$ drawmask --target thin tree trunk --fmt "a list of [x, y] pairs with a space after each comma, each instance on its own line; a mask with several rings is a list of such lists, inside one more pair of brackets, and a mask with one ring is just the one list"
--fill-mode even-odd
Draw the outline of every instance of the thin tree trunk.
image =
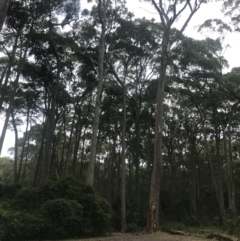
[[[0, 155], [2, 150], [2, 149], [6, 133], [7, 127], [12, 109], [13, 107], [15, 96], [18, 88], [21, 71], [23, 65], [26, 59], [28, 48], [30, 41], [30, 39], [28, 39], [26, 45], [25, 50], [23, 54], [23, 56], [21, 56], [20, 61], [18, 66], [17, 75], [13, 84], [13, 89], [11, 95], [9, 104], [8, 109], [6, 113], [5, 122], [2, 131], [0, 139]], [[30, 32], [32, 32], [32, 25], [31, 28]], [[0, 108], [2, 107], [0, 104]], [[7, 76], [6, 77], [7, 79]]]
[[126, 123], [126, 91], [125, 78], [124, 80], [123, 95], [123, 108], [122, 112], [123, 116], [122, 125], [122, 152], [121, 161], [122, 167], [121, 180], [121, 232], [125, 232], [126, 230], [126, 187], [125, 174], [126, 170], [125, 165], [125, 149], [126, 144], [125, 141]]
[[14, 116], [13, 109], [11, 112], [12, 122], [12, 124], [14, 129], [15, 137], [15, 141], [14, 156], [14, 184], [16, 185], [18, 183], [17, 172], [17, 168], [18, 152], [18, 132]]
[[7, 14], [8, 10], [11, 0], [0, 0], [0, 33], [2, 30], [2, 28]]
[[88, 167], [86, 183], [90, 185], [91, 186], [93, 186], [94, 180], [94, 170], [96, 159], [95, 161], [96, 156], [97, 140], [98, 129], [99, 123], [99, 118], [101, 102], [103, 83], [103, 76], [104, 78], [103, 70], [104, 60], [105, 44], [106, 22], [106, 11], [110, 4], [110, 0], [103, 0], [103, 3], [99, 0], [99, 16], [102, 27], [101, 31], [100, 44], [99, 52], [98, 67], [98, 72], [99, 76], [98, 77], [97, 94], [96, 98], [94, 114], [92, 128], [91, 146], [90, 151], [89, 165]]
[[19, 183], [20, 178], [22, 165], [24, 152], [25, 151], [25, 147], [27, 138], [29, 135], [30, 134], [27, 134], [29, 123], [29, 114], [30, 110], [28, 107], [27, 114], [27, 121], [26, 126], [24, 139], [22, 147], [20, 161], [19, 166], [18, 175], [17, 179]]
[[[22, 182], [21, 180], [22, 184], [23, 184], [25, 176], [26, 164], [28, 159], [29, 145], [30, 139], [30, 135], [28, 135], [27, 145], [25, 159], [23, 172], [22, 177]], [[33, 169], [33, 164], [32, 166], [32, 171]], [[19, 181], [20, 179], [20, 174], [19, 176]], [[31, 130], [31, 127], [30, 128]]]
[[[55, 129], [55, 120], [56, 108], [56, 104], [58, 93], [58, 87], [60, 79], [61, 67], [61, 61], [58, 54], [56, 49], [55, 44], [52, 39], [49, 39], [49, 43], [56, 59], [57, 63], [57, 72], [56, 81], [52, 83], [51, 93], [52, 95], [50, 112], [48, 118], [47, 136], [46, 140], [45, 153], [44, 161], [43, 176], [44, 179], [48, 179], [50, 174], [51, 160], [53, 144], [54, 133]], [[48, 30], [51, 34], [52, 29]]]
[[228, 141], [229, 159], [229, 178], [231, 189], [230, 187], [231, 193], [231, 197], [229, 201], [229, 207], [234, 217], [236, 216], [236, 199], [235, 188], [235, 184], [233, 170], [233, 165], [232, 148], [232, 134], [231, 136], [232, 129], [231, 131], [232, 125], [231, 120], [232, 114], [232, 112], [230, 118], [230, 119], [228, 127]]
[[218, 190], [219, 203], [218, 204], [220, 219], [220, 223], [223, 224], [224, 224], [226, 218], [225, 215], [224, 197], [223, 192], [223, 187], [222, 178], [223, 180], [222, 171], [222, 163], [220, 155], [220, 133], [219, 126], [217, 120], [217, 111], [214, 107], [213, 112], [215, 124], [215, 134], [216, 152], [216, 171], [215, 176], [216, 174], [216, 179]]
[[37, 186], [40, 176], [41, 170], [43, 159], [44, 142], [45, 138], [46, 131], [46, 127], [47, 123], [44, 123], [43, 129], [42, 132], [42, 138], [40, 146], [39, 151], [37, 162], [34, 178], [33, 185], [35, 187]]
[[72, 151], [72, 145], [73, 133], [75, 122], [76, 112], [74, 112], [74, 114], [71, 127], [70, 135], [68, 144], [68, 148], [66, 156], [66, 171], [68, 172], [70, 160], [70, 158]]

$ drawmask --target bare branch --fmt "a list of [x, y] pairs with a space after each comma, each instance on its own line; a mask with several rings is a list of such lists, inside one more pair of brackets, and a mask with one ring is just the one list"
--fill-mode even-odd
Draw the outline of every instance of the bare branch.
[[[166, 27], [166, 24], [163, 13], [162, 14], [162, 9], [160, 9], [160, 8], [157, 4], [155, 0], [151, 0], [151, 1], [155, 8], [158, 12], [160, 16], [163, 27]], [[160, 0], [160, 5], [162, 1]]]
[[[178, 33], [175, 37], [171, 42], [171, 45], [175, 42], [184, 31], [186, 28], [188, 24], [193, 16], [198, 10], [203, 2], [203, 0], [200, 1], [198, 5], [197, 0], [195, 0], [195, 5], [191, 12], [191, 13], [188, 17], [184, 23], [182, 27]], [[186, 6], [182, 8], [177, 15], [178, 17], [180, 13], [184, 10]], [[188, 2], [189, 4], [189, 1]]]

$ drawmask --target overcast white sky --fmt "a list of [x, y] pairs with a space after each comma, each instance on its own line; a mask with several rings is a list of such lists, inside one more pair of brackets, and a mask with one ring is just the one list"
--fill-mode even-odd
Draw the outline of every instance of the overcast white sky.
[[[200, 9], [194, 16], [186, 30], [184, 34], [190, 37], [197, 39], [202, 39], [206, 37], [200, 34], [196, 31], [196, 26], [202, 24], [205, 20], [210, 19], [218, 18], [227, 23], [228, 23], [229, 19], [225, 17], [221, 11], [221, 1], [216, 2], [211, 2], [202, 5]], [[239, 67], [240, 65], [239, 55], [240, 51], [240, 33], [232, 33], [227, 35], [225, 40], [226, 44], [230, 45], [230, 48], [226, 49], [225, 56], [229, 63], [229, 69], [224, 71], [230, 71], [234, 67]], [[154, 18], [159, 22], [159, 16], [154, 8], [150, 3], [142, 2], [138, 0], [126, 0], [128, 9], [135, 14], [135, 17], [140, 18], [144, 17], [150, 19]], [[3, 148], [1, 156], [9, 156], [8, 151], [7, 153], [8, 148], [14, 145], [14, 136], [13, 132], [7, 131], [6, 137]], [[89, 8], [90, 4], [85, 0], [81, 0], [81, 9]], [[184, 18], [183, 14], [182, 17], [174, 27], [180, 27], [182, 22]], [[0, 118], [0, 130], [2, 130], [2, 121]], [[207, 37], [212, 37], [211, 35]], [[21, 136], [21, 133], [18, 134]]]

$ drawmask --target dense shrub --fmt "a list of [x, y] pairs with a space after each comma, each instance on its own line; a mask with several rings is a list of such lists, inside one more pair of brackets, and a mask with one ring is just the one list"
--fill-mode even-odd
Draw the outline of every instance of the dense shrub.
[[0, 236], [2, 241], [21, 240], [29, 239], [33, 239], [37, 237], [42, 237], [40, 236], [44, 233], [43, 232], [42, 228], [43, 220], [41, 216], [24, 212], [20, 212], [4, 211], [0, 210]]
[[41, 208], [41, 214], [43, 215], [44, 219], [43, 227], [46, 238], [71, 238], [78, 237], [83, 235], [82, 222], [83, 217], [82, 216], [82, 206], [78, 203], [74, 201], [65, 199], [53, 199], [55, 200], [50, 200], [43, 204]]
[[14, 198], [14, 197], [18, 191], [20, 188], [21, 190], [21, 185], [16, 185], [10, 184], [12, 185], [7, 185], [0, 183], [0, 199], [10, 199]]
[[0, 239], [3, 241], [13, 240], [42, 239], [55, 239], [70, 238], [92, 236], [103, 234], [109, 231], [111, 218], [112, 214], [110, 206], [107, 201], [96, 194], [92, 188], [84, 184], [72, 177], [68, 177], [55, 182], [46, 181], [36, 188], [24, 188], [18, 191], [11, 203], [8, 211], [4, 211], [0, 209], [0, 230]]

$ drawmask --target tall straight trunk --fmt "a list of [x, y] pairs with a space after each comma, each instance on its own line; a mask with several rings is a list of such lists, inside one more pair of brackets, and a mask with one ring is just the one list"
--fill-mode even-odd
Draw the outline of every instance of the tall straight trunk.
[[[153, 171], [152, 171], [150, 191], [148, 217], [146, 231], [149, 232], [154, 232], [160, 229], [159, 216], [159, 205], [160, 188], [162, 165], [162, 140], [163, 118], [164, 84], [165, 86], [166, 72], [168, 61], [168, 56], [170, 53], [171, 45], [177, 41], [186, 28], [192, 17], [197, 12], [201, 5], [206, 0], [193, 1], [189, 0], [184, 2], [182, 6], [178, 8], [179, 1], [174, 1], [171, 7], [175, 10], [170, 12], [172, 13], [171, 18], [168, 14], [170, 9], [166, 10], [162, 1], [151, 0], [150, 1], [158, 13], [161, 21], [162, 27], [161, 31], [163, 35], [162, 34], [161, 49], [161, 65], [159, 73], [160, 75], [158, 83], [157, 92], [156, 118], [155, 123], [154, 155]], [[190, 12], [189, 13], [186, 18], [179, 32], [170, 40], [170, 31], [172, 26], [186, 9]]]
[[23, 157], [25, 149], [25, 144], [26, 146], [27, 137], [30, 135], [27, 135], [28, 128], [29, 124], [29, 114], [30, 110], [28, 107], [27, 114], [27, 121], [26, 125], [25, 134], [22, 147], [20, 159], [19, 165], [18, 176], [17, 175], [18, 182], [20, 178], [22, 165], [23, 161]]
[[[46, 140], [45, 153], [44, 160], [43, 173], [43, 177], [44, 179], [48, 179], [50, 174], [50, 170], [51, 166], [53, 142], [55, 127], [56, 104], [58, 93], [58, 86], [60, 81], [61, 65], [61, 61], [56, 49], [56, 47], [54, 42], [50, 37], [49, 42], [49, 43], [56, 59], [57, 63], [57, 72], [56, 81], [52, 83], [51, 92], [52, 97], [51, 100], [51, 105], [48, 117], [48, 122]], [[49, 31], [51, 36], [51, 34], [52, 28]]]
[[80, 178], [82, 178], [82, 180], [83, 180], [82, 176], [83, 178], [83, 163], [84, 159], [83, 161], [84, 158], [85, 144], [86, 135], [85, 137], [87, 129], [88, 128], [85, 128], [83, 133], [82, 144], [81, 159], [80, 163], [81, 161], [80, 169]]
[[190, 170], [190, 206], [191, 214], [195, 216], [197, 213], [197, 202], [196, 197], [197, 199], [196, 181], [197, 177], [196, 166], [196, 159], [195, 142], [195, 137], [193, 133], [192, 132], [192, 136], [190, 144], [190, 164], [189, 162]]
[[3, 26], [8, 10], [11, 0], [0, 0], [0, 33], [1, 31]]
[[231, 131], [232, 125], [231, 121], [232, 117], [232, 112], [231, 114], [228, 127], [228, 141], [229, 159], [229, 184], [231, 188], [230, 189], [231, 192], [229, 202], [229, 207], [234, 217], [235, 215], [236, 217], [236, 196], [234, 176], [233, 169], [233, 165], [232, 148], [232, 129]]
[[125, 154], [126, 150], [125, 146], [126, 146], [125, 140], [126, 124], [126, 89], [125, 80], [124, 78], [123, 94], [123, 108], [122, 112], [123, 116], [122, 123], [122, 149], [121, 164], [122, 168], [121, 177], [121, 232], [125, 232], [126, 230], [126, 187], [125, 174], [126, 170], [125, 165]]
[[41, 170], [43, 159], [44, 144], [46, 132], [46, 127], [47, 123], [44, 123], [43, 129], [42, 132], [42, 137], [40, 146], [38, 156], [35, 172], [34, 176], [33, 185], [35, 187], [36, 187], [39, 181], [40, 177]]
[[14, 184], [16, 185], [18, 183], [17, 172], [17, 168], [18, 152], [18, 132], [16, 124], [14, 114], [12, 109], [11, 114], [12, 120], [12, 124], [14, 129], [15, 137], [15, 141], [14, 156]]
[[162, 50], [161, 63], [160, 76], [158, 81], [157, 94], [157, 102], [155, 122], [155, 126], [154, 149], [154, 160], [150, 186], [149, 207], [148, 213], [147, 226], [146, 231], [152, 233], [150, 232], [155, 232], [160, 229], [159, 216], [159, 212], [160, 188], [160, 184], [162, 172], [162, 141], [163, 119], [163, 111], [164, 89], [165, 81], [167, 65], [167, 48], [169, 40], [168, 37], [168, 33], [164, 33], [162, 41]]
[[73, 116], [71, 128], [70, 135], [69, 139], [67, 152], [66, 157], [66, 171], [68, 172], [69, 169], [70, 159], [72, 151], [72, 144], [73, 134], [75, 122], [76, 112], [74, 112], [74, 116]]
[[106, 12], [110, 4], [110, 0], [99, 0], [99, 16], [101, 24], [101, 33], [99, 50], [98, 69], [98, 79], [97, 92], [95, 104], [94, 114], [92, 128], [91, 144], [89, 162], [87, 174], [86, 183], [90, 185], [91, 186], [93, 186], [94, 180], [94, 172], [96, 153], [97, 144], [97, 140], [99, 121], [100, 110], [102, 93], [103, 85], [104, 69], [103, 71], [104, 63], [105, 42], [106, 24]]
[[[27, 142], [26, 155], [25, 156], [24, 167], [22, 175], [22, 179], [21, 183], [23, 184], [25, 176], [26, 165], [28, 158], [29, 147], [30, 141], [30, 135], [28, 135]], [[34, 170], [34, 165], [32, 165], [32, 170]], [[20, 182], [20, 173], [18, 179]]]
[[216, 169], [215, 173], [217, 186], [218, 190], [218, 195], [219, 201], [218, 199], [218, 204], [220, 219], [220, 223], [223, 224], [224, 224], [226, 218], [225, 215], [224, 194], [223, 196], [223, 185], [222, 181], [223, 179], [222, 172], [222, 168], [223, 168], [221, 159], [220, 154], [220, 135], [219, 124], [217, 121], [217, 111], [214, 107], [213, 112], [213, 117], [215, 121], [215, 135], [216, 153]]
[[137, 214], [140, 214], [140, 209], [139, 205], [140, 201], [140, 191], [139, 184], [140, 186], [139, 179], [140, 159], [140, 154], [139, 156], [140, 150], [139, 152], [140, 140], [140, 111], [139, 102], [137, 98], [136, 99], [136, 113], [135, 130], [135, 138], [136, 136], [135, 145], [136, 145], [135, 150], [135, 165], [136, 169], [135, 174], [135, 196], [136, 208]]
[[112, 148], [109, 160], [108, 175], [108, 199], [110, 203], [113, 201], [114, 197], [114, 161], [116, 161], [116, 140], [117, 136], [116, 135], [113, 137], [113, 141]]
[[79, 115], [76, 125], [76, 129], [75, 134], [76, 132], [75, 141], [74, 150], [73, 154], [72, 169], [72, 174], [75, 175], [76, 173], [77, 155], [78, 157], [77, 153], [78, 155], [79, 146], [81, 138], [83, 123], [82, 123], [80, 115]]

